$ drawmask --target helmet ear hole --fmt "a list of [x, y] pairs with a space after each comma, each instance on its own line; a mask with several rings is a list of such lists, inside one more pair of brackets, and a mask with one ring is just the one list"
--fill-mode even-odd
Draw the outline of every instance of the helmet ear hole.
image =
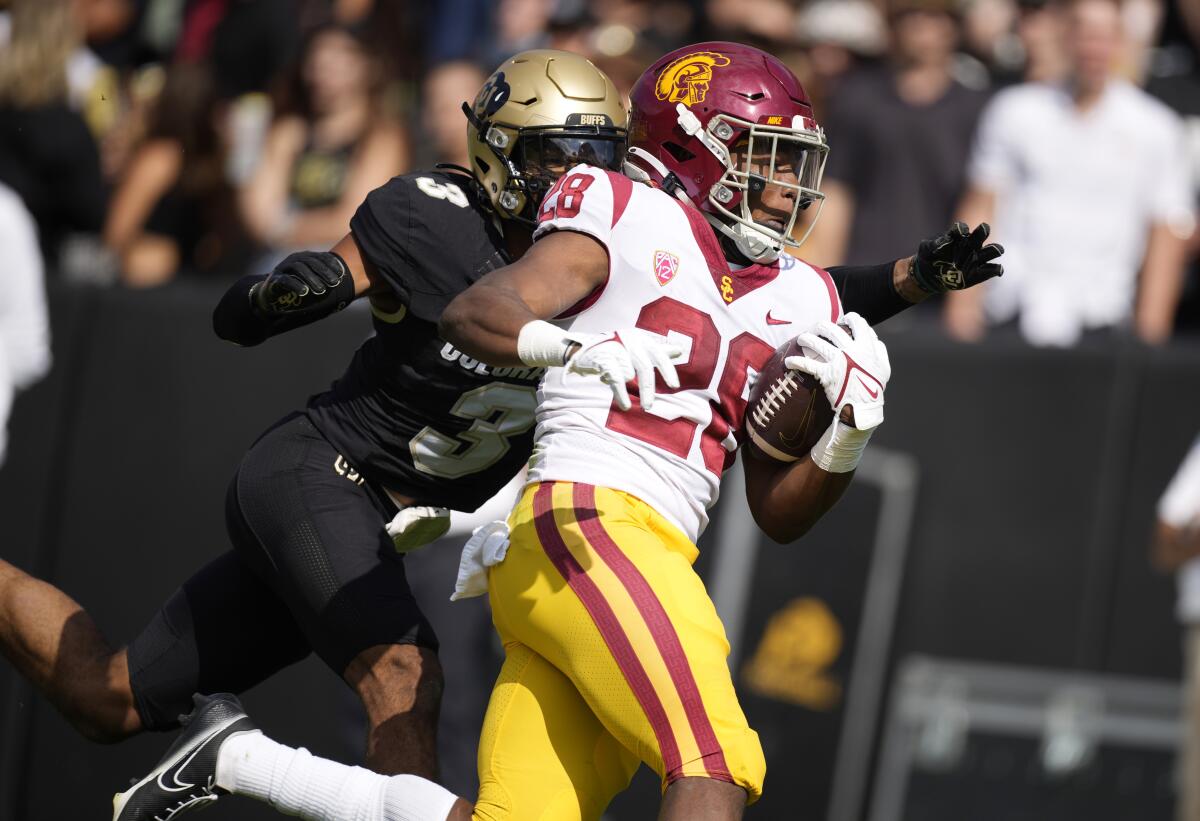
[[484, 160], [480, 156], [475, 156], [475, 161], [481, 170], [484, 175], [488, 174], [490, 171], [490, 165]]
[[695, 154], [682, 146], [674, 142], [668, 141], [663, 143], [663, 148], [677, 161], [682, 162], [686, 162], [695, 158]]

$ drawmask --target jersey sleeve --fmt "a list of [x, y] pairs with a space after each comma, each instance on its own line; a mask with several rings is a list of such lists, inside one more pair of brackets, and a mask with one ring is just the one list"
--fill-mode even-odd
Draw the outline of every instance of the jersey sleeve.
[[408, 315], [436, 323], [447, 304], [485, 271], [503, 264], [488, 237], [484, 218], [458, 181], [446, 174], [424, 173], [397, 177], [371, 192], [351, 220], [350, 227], [362, 255], [407, 307]]
[[411, 193], [403, 178], [397, 177], [369, 193], [352, 218], [350, 224], [351, 231], [363, 257], [387, 282], [393, 290], [407, 305], [411, 300], [411, 285], [417, 274], [417, 267], [408, 250], [406, 239], [411, 233]]
[[534, 236], [535, 241], [553, 230], [568, 230], [588, 234], [608, 248], [615, 224], [620, 215], [614, 211], [614, 174], [588, 165], [578, 165], [562, 176], [543, 199]]

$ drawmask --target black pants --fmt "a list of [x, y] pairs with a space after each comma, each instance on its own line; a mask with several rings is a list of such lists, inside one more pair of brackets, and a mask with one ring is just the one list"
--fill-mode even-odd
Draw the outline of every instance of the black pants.
[[314, 651], [340, 676], [351, 660], [368, 647], [390, 644], [415, 644], [437, 650], [437, 639], [409, 589], [403, 562], [383, 527], [398, 510], [382, 490], [363, 480], [319, 433], [304, 414], [288, 416], [260, 438], [244, 457], [226, 495], [227, 528], [234, 548], [197, 572], [167, 601], [128, 649], [131, 685], [141, 720], [147, 729], [172, 729], [191, 708], [191, 693], [242, 692]]

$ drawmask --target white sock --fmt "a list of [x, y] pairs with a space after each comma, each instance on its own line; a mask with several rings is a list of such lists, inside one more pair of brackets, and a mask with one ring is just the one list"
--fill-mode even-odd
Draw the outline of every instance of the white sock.
[[388, 777], [383, 796], [383, 821], [446, 821], [457, 799], [455, 795], [434, 782], [417, 776], [404, 774]]
[[457, 798], [436, 783], [411, 775], [387, 777], [359, 767], [354, 767], [316, 757], [303, 748], [292, 748], [269, 739], [260, 732], [233, 735], [223, 743], [218, 755], [216, 784], [230, 792], [267, 802], [282, 813], [314, 821], [445, 821]]

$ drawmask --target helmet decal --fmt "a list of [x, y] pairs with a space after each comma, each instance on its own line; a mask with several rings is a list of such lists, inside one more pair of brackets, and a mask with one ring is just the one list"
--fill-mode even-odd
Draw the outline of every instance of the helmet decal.
[[730, 65], [730, 58], [720, 53], [709, 51], [702, 51], [685, 55], [672, 62], [663, 69], [658, 78], [655, 90], [657, 99], [674, 103], [678, 102], [688, 107], [703, 102], [707, 94], [714, 68]]
[[[802, 210], [823, 203], [820, 182], [829, 149], [803, 86], [788, 65], [761, 49], [733, 42], [713, 41], [688, 45], [666, 55], [646, 70], [631, 88], [626, 174], [651, 183], [697, 207], [716, 232], [732, 242], [743, 257], [758, 262], [774, 260], [787, 247], [796, 247], [802, 240], [792, 236]], [[759, 198], [768, 187], [790, 200], [790, 212], [785, 219], [754, 218]]]
[[506, 81], [504, 71], [497, 71], [481, 89], [476, 99], [474, 107], [476, 115], [483, 119], [487, 118], [496, 113], [508, 100], [511, 90], [510, 84]]

